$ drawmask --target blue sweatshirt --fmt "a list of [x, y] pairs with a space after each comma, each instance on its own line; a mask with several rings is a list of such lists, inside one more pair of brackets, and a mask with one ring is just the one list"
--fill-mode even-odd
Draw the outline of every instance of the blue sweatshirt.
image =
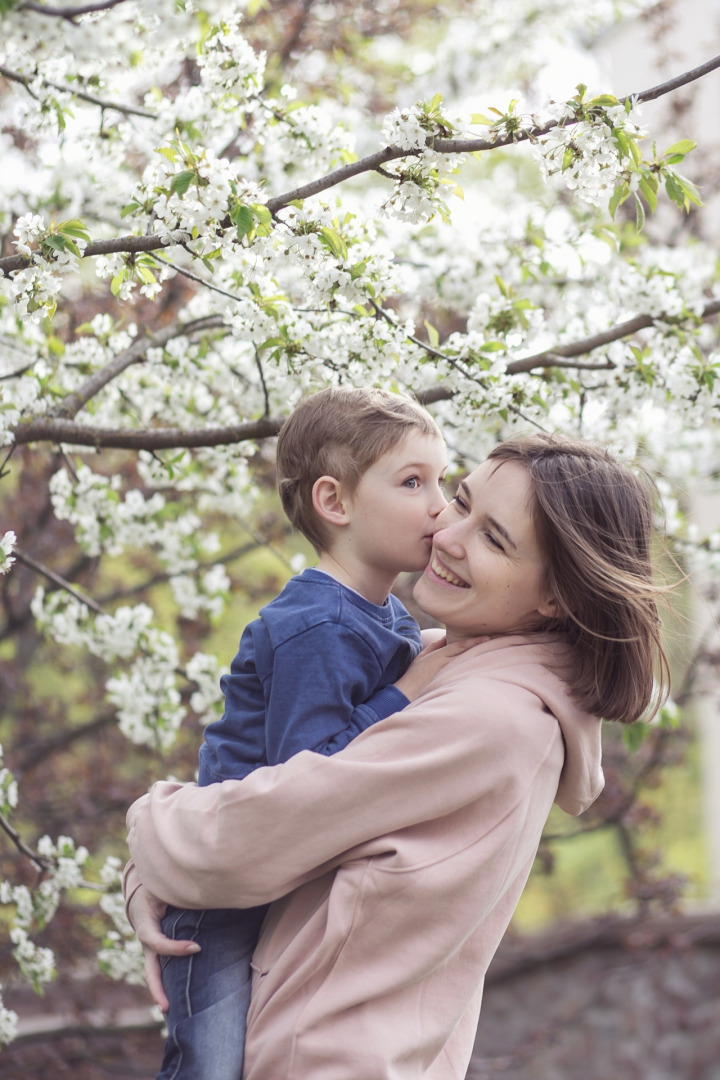
[[229, 674], [220, 679], [225, 698], [225, 713], [221, 719], [208, 725], [200, 751], [198, 783], [202, 786], [227, 779], [240, 779], [259, 766], [278, 764], [304, 749], [327, 755], [337, 753], [364, 729], [408, 705], [408, 699], [393, 685], [421, 649], [420, 632], [416, 622], [393, 594], [382, 606], [374, 604], [321, 571], [309, 569], [289, 581], [281, 593], [245, 629]]

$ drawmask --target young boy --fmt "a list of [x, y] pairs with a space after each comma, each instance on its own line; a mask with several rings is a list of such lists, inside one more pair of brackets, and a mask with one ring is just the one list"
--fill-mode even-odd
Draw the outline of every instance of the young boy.
[[[333, 755], [369, 726], [406, 706], [408, 700], [394, 685], [422, 647], [418, 625], [390, 590], [399, 572], [424, 570], [429, 558], [434, 521], [446, 502], [441, 490], [446, 466], [445, 445], [431, 416], [410, 400], [381, 390], [329, 388], [302, 401], [281, 430], [277, 450], [278, 487], [286, 515], [318, 552], [317, 566], [295, 577], [244, 631], [230, 674], [221, 680], [226, 709], [222, 719], [208, 726], [199, 756], [199, 785], [241, 778], [257, 767], [282, 762], [302, 750]], [[265, 912], [264, 908], [197, 911], [169, 908], [162, 927], [166, 936], [194, 941], [201, 950], [189, 956], [164, 958], [163, 983], [170, 1004], [165, 1052], [158, 1080], [241, 1080], [246, 1019], [250, 996], [250, 961]]]

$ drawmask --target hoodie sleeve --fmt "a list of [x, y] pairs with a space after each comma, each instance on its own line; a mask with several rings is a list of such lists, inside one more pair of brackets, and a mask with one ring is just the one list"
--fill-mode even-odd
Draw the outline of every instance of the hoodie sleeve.
[[455, 679], [452, 685], [439, 687], [363, 734], [333, 758], [304, 751], [286, 763], [258, 770], [244, 779], [205, 787], [160, 783], [130, 808], [128, 841], [138, 878], [155, 894], [172, 903], [192, 907], [246, 907], [271, 901], [348, 860], [392, 850], [392, 833], [451, 814], [472, 802], [483, 801], [482, 818], [488, 833], [533, 789], [548, 810], [556, 794], [564, 759], [563, 739], [558, 722], [533, 693], [489, 678]]

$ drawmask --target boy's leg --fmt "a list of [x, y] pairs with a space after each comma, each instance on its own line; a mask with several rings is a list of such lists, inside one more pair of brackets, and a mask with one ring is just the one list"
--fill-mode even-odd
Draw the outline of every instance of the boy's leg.
[[163, 1061], [156, 1080], [241, 1080], [244, 1051], [246, 1018], [250, 1000], [250, 961], [266, 908], [239, 911], [232, 909], [198, 911], [169, 908], [163, 923], [163, 932], [170, 938], [197, 941], [202, 951], [187, 957], [162, 957], [164, 987], [170, 1003], [167, 1019], [168, 1031]]

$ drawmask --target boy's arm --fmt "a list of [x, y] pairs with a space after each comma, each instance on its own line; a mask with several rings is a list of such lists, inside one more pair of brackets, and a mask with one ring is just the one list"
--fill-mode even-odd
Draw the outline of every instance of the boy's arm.
[[408, 704], [408, 698], [392, 684], [405, 668], [405, 664], [398, 665], [396, 673], [391, 671], [390, 685], [376, 690], [386, 673], [370, 643], [347, 625], [327, 622], [316, 625], [293, 637], [274, 651], [272, 680], [268, 680], [266, 692], [266, 745], [269, 764], [277, 764], [306, 749], [325, 755], [331, 755], [344, 748], [360, 733]]
[[[539, 705], [529, 708], [525, 693], [488, 680], [476, 685], [471, 703], [459, 690], [432, 694], [353, 742], [340, 755], [328, 757], [303, 752], [285, 764], [257, 770], [245, 779], [202, 788], [160, 782], [128, 812], [130, 851], [137, 864], [137, 878], [156, 894], [182, 906], [251, 906], [270, 901], [351, 859], [393, 850], [393, 832], [449, 815], [474, 802], [489, 832], [535, 784], [545, 813], [554, 799], [563, 758], [563, 742], [557, 721]], [[482, 698], [484, 718], [478, 717], [477, 696]]]

